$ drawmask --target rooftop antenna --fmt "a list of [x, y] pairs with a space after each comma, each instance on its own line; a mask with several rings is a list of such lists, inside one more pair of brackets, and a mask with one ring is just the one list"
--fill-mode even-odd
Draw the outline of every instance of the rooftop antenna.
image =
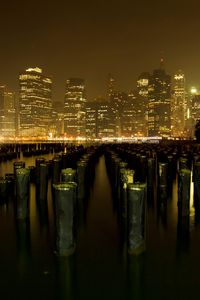
[[163, 52], [161, 52], [160, 63], [160, 69], [162, 69], [163, 71], [164, 67], [164, 57]]

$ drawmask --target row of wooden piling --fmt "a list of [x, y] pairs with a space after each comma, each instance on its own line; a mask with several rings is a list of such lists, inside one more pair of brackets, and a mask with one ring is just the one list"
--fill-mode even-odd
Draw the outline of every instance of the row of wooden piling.
[[170, 145], [157, 145], [141, 144], [143, 145], [114, 144], [106, 146], [106, 159], [108, 171], [111, 179], [111, 183], [114, 191], [115, 204], [119, 216], [125, 226], [124, 236], [128, 246], [129, 253], [136, 254], [140, 253], [144, 251], [146, 242], [147, 206], [150, 202], [156, 200], [158, 209], [166, 210], [168, 201], [172, 194], [172, 189], [174, 180], [178, 179], [178, 204], [178, 217], [181, 218], [189, 217], [190, 211], [190, 203], [191, 193], [190, 188], [192, 179], [194, 183], [194, 205], [197, 212], [199, 212], [200, 202], [200, 155], [199, 148], [194, 144], [187, 145], [174, 143]]
[[63, 255], [68, 255], [74, 252], [76, 241], [75, 233], [76, 221], [76, 217], [80, 208], [83, 204], [83, 199], [86, 198], [90, 182], [94, 177], [94, 163], [99, 155], [104, 153], [107, 167], [114, 193], [115, 202], [114, 205], [125, 227], [124, 237], [128, 245], [128, 252], [131, 254], [138, 254], [144, 251], [146, 242], [147, 210], [147, 205], [150, 199], [157, 199], [157, 205], [163, 209], [166, 209], [168, 200], [172, 192], [173, 181], [178, 177], [178, 209], [179, 217], [183, 218], [189, 216], [190, 208], [190, 194], [191, 178], [194, 183], [194, 203], [196, 210], [200, 205], [200, 154], [197, 146], [188, 145], [189, 147], [177, 145], [140, 145], [114, 144], [88, 148], [80, 147], [74, 148], [65, 153], [58, 154], [51, 160], [46, 160], [41, 157], [36, 158], [35, 166], [31, 166], [25, 169], [25, 162], [15, 162], [13, 174], [6, 174], [4, 178], [0, 179], [0, 192], [1, 198], [6, 198], [7, 191], [11, 190], [8, 186], [14, 185], [14, 192], [16, 199], [16, 217], [19, 219], [24, 219], [29, 217], [29, 193], [30, 181], [36, 185], [36, 194], [37, 200], [42, 206], [47, 200], [48, 181], [51, 180], [53, 200], [55, 210], [56, 236], [56, 249], [58, 254]]
[[39, 156], [48, 154], [63, 153], [67, 152], [72, 150], [77, 151], [77, 149], [83, 149], [83, 145], [76, 146], [71, 144], [65, 143], [25, 143], [21, 144], [15, 143], [17, 144], [1, 144], [0, 147], [0, 163], [3, 162], [9, 161], [15, 159], [20, 158], [21, 154], [24, 157]]
[[105, 155], [106, 155], [106, 163], [112, 186], [114, 191], [116, 191], [114, 199], [117, 201], [116, 208], [120, 216], [122, 221], [126, 226], [127, 232], [125, 232], [125, 238], [127, 239], [128, 247], [128, 252], [131, 254], [138, 254], [144, 251], [145, 247], [145, 241], [146, 213], [146, 184], [144, 183], [135, 182], [134, 178], [135, 170], [129, 168], [127, 162], [121, 160], [121, 159], [117, 153], [107, 147]]
[[91, 178], [94, 176], [87, 178], [86, 174], [94, 174], [94, 163], [98, 151], [93, 147], [88, 148], [78, 147], [70, 150], [66, 153], [57, 154], [52, 160], [47, 160], [41, 157], [36, 158], [35, 162], [35, 166], [26, 167], [24, 161], [18, 161], [13, 163], [13, 174], [6, 174], [5, 177], [0, 180], [0, 196], [2, 204], [8, 200], [9, 180], [12, 180], [13, 187], [12, 196], [15, 200], [14, 202], [16, 218], [19, 220], [24, 220], [29, 218], [30, 186], [31, 182], [35, 184], [36, 190], [36, 199], [37, 203], [40, 207], [44, 207], [47, 200], [47, 196], [49, 180], [51, 181], [56, 232], [56, 252], [60, 255], [69, 255], [73, 253], [76, 244], [75, 237], [76, 225], [77, 223], [75, 219], [80, 211], [84, 204], [84, 199], [87, 195]]

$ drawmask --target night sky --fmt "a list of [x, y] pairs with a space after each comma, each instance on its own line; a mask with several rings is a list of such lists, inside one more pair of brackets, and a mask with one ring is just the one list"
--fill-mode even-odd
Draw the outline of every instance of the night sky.
[[42, 0], [28, 1], [13, 0], [11, 1], [1, 1], [0, 14], [1, 43], [0, 52], [0, 83], [5, 84], [12, 89], [17, 91], [18, 85], [18, 73], [28, 67], [37, 66], [43, 68], [44, 73], [53, 77], [54, 87], [54, 100], [64, 100], [65, 80], [70, 77], [81, 77], [86, 79], [87, 94], [89, 99], [100, 95], [104, 96], [106, 92], [106, 82], [110, 72], [116, 79], [117, 89], [128, 91], [134, 88], [136, 80], [142, 71], [151, 71], [159, 66], [160, 53], [164, 53], [166, 71], [171, 74], [180, 68], [185, 72], [188, 85], [196, 85], [200, 87], [200, 1], [191, 1], [168, 0], [163, 1], [153, 0], [122, 0], [104, 0], [50, 1]]

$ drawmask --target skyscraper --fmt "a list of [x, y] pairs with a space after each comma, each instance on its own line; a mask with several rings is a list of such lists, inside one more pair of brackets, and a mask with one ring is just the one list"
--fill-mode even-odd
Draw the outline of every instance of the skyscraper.
[[197, 93], [193, 95], [192, 100], [192, 105], [191, 116], [195, 124], [199, 119], [200, 121], [200, 93]]
[[51, 130], [52, 136], [56, 136], [58, 137], [63, 135], [64, 131], [64, 102], [58, 101], [53, 101], [52, 115], [52, 119], [53, 123], [51, 125]]
[[97, 137], [100, 138], [112, 138], [116, 136], [116, 127], [115, 120], [113, 117], [112, 105], [111, 104], [109, 101], [98, 101], [97, 104]]
[[15, 137], [16, 129], [16, 119], [15, 100], [15, 94], [12, 92], [7, 90], [6, 86], [0, 86], [0, 131], [2, 136], [7, 137]]
[[137, 125], [137, 130], [138, 134], [145, 136], [147, 135], [147, 130], [148, 110], [148, 94], [149, 80], [150, 74], [147, 72], [142, 72], [137, 81], [137, 90], [138, 94], [136, 99], [135, 100], [135, 107], [136, 111], [135, 122]]
[[96, 101], [92, 101], [94, 102], [87, 102], [86, 105], [86, 138], [88, 138], [93, 139], [97, 137], [97, 122], [98, 106], [98, 102]]
[[52, 79], [42, 74], [42, 69], [35, 67], [37, 68], [29, 68], [24, 71], [19, 77], [20, 90], [19, 93], [19, 135], [32, 137], [33, 136], [47, 136], [49, 132], [49, 126], [51, 121], [52, 105]]
[[135, 104], [136, 96], [134, 92], [130, 92], [128, 95], [128, 96], [127, 100], [123, 106], [122, 117], [122, 130], [121, 135], [124, 137], [130, 138], [130, 137], [134, 136], [137, 131], [137, 126], [135, 122], [136, 118], [136, 108]]
[[157, 136], [166, 137], [170, 136], [171, 132], [171, 76], [167, 75], [164, 69], [160, 68], [153, 71], [152, 76], [151, 74], [149, 80], [148, 97], [149, 101], [148, 106], [148, 136]]
[[128, 95], [125, 93], [120, 91], [116, 91], [112, 93], [110, 97], [110, 106], [111, 112], [110, 110], [111, 116], [111, 117], [113, 120], [115, 128], [115, 135], [116, 137], [120, 137], [122, 134], [122, 122], [123, 108], [126, 103], [127, 103]]
[[83, 137], [85, 136], [85, 105], [86, 101], [85, 88], [84, 80], [79, 78], [71, 78], [66, 81], [66, 87], [64, 105], [64, 131], [67, 137], [73, 137], [75, 138], [80, 136]]
[[183, 72], [179, 70], [174, 76], [173, 79], [173, 90], [171, 104], [171, 112], [172, 132], [172, 136], [179, 137], [183, 136], [184, 134], [185, 121], [187, 113], [186, 97], [185, 84], [185, 76]]

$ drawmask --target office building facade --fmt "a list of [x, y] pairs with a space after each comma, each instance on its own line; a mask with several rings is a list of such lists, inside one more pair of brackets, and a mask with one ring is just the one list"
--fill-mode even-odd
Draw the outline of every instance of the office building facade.
[[98, 134], [97, 133], [97, 124], [98, 106], [98, 102], [96, 101], [91, 101], [93, 102], [88, 102], [87, 101], [85, 110], [86, 114], [86, 119], [85, 117], [86, 123], [86, 131], [85, 129], [86, 134], [86, 138], [89, 139], [93, 139], [97, 138]]
[[20, 87], [19, 96], [19, 136], [34, 137], [41, 137], [48, 136], [49, 132], [49, 127], [52, 121], [52, 82], [51, 78], [43, 75], [42, 73], [42, 69], [35, 67], [37, 68], [29, 68], [24, 71], [19, 77], [19, 83]]
[[85, 137], [85, 107], [86, 101], [85, 88], [85, 84], [83, 79], [77, 78], [71, 78], [66, 81], [66, 86], [64, 104], [64, 130], [66, 137], [70, 138]]
[[137, 96], [135, 100], [135, 111], [136, 109], [135, 121], [137, 129], [136, 134], [139, 136], [147, 136], [148, 118], [148, 98], [149, 80], [150, 74], [147, 72], [142, 72], [137, 81]]
[[121, 122], [122, 120], [122, 125], [121, 136], [123, 137], [130, 138], [135, 135], [134, 134], [137, 129], [136, 128], [135, 120], [136, 118], [136, 114], [135, 103], [136, 97], [134, 92], [131, 92], [128, 94], [127, 101], [124, 103], [123, 108]]
[[148, 136], [152, 136], [169, 137], [171, 134], [171, 79], [170, 75], [166, 74], [165, 70], [162, 68], [153, 71], [153, 74], [149, 76], [148, 99]]
[[127, 103], [128, 99], [128, 95], [124, 92], [118, 91], [116, 91], [111, 94], [109, 104], [110, 102], [110, 117], [113, 121], [113, 123], [115, 127], [115, 131], [114, 135], [117, 137], [121, 137], [122, 133], [123, 112], [124, 108], [124, 107]]
[[0, 86], [0, 128], [1, 136], [5, 137], [9, 137], [14, 138], [16, 133], [16, 118], [15, 99], [15, 94], [7, 89], [6, 86]]
[[175, 137], [183, 137], [184, 135], [185, 121], [187, 118], [187, 106], [186, 99], [185, 80], [185, 76], [183, 72], [179, 71], [174, 75], [173, 80], [173, 87], [171, 103], [171, 131], [172, 129], [171, 135]]

